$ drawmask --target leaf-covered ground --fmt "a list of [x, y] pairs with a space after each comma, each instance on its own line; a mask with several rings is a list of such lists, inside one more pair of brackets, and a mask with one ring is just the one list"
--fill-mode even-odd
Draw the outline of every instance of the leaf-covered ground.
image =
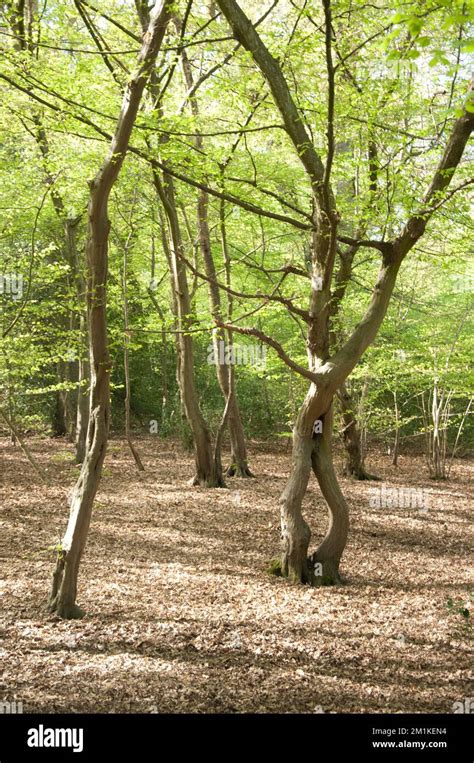
[[[422, 457], [402, 457], [398, 469], [390, 466], [389, 457], [373, 453], [368, 466], [384, 478], [384, 486], [429, 490], [429, 509], [370, 508], [370, 496], [381, 484], [340, 481], [351, 506], [352, 530], [341, 568], [346, 584], [335, 588], [296, 587], [267, 573], [268, 561], [279, 552], [278, 500], [289, 466], [290, 453], [253, 444], [251, 462], [257, 480], [228, 479], [228, 489], [210, 490], [188, 487], [193, 459], [178, 446], [151, 437], [138, 443], [147, 468], [144, 476], [137, 473], [124, 441], [112, 440], [81, 571], [78, 601], [88, 612], [82, 621], [64, 622], [44, 613], [53, 562], [52, 547], [64, 530], [67, 517], [67, 494], [78, 472], [72, 458], [72, 447], [61, 440], [29, 439], [30, 447], [53, 480], [52, 488], [41, 484], [21, 452], [5, 439], [0, 441], [1, 492], [0, 531], [1, 582], [0, 587], [0, 699], [17, 699], [30, 712], [452, 712], [453, 703], [473, 695], [470, 642], [469, 593], [473, 508], [469, 501], [473, 463], [457, 460], [449, 483], [430, 482]], [[314, 481], [305, 501], [305, 514], [311, 526], [313, 547], [326, 529], [326, 511]]]

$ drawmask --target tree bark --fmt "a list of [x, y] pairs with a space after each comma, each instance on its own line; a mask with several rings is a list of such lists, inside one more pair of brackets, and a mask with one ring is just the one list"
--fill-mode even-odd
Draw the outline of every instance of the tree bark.
[[366, 470], [364, 462], [365, 460], [362, 448], [362, 437], [355, 410], [355, 403], [353, 398], [348, 389], [344, 383], [338, 393], [338, 396], [341, 408], [343, 425], [342, 436], [345, 450], [343, 472], [344, 476], [359, 480], [378, 480], [379, 478], [371, 474]]
[[400, 438], [400, 414], [398, 404], [398, 399], [397, 392], [396, 389], [393, 393], [394, 404], [395, 420], [395, 435], [393, 448], [392, 465], [397, 467], [398, 463], [399, 448]]
[[[86, 293], [87, 289], [86, 279], [84, 273], [84, 263], [77, 246], [77, 232], [81, 217], [73, 218], [67, 217], [64, 222], [67, 255], [74, 283], [77, 305], [72, 318], [72, 328], [78, 335], [78, 359], [76, 369], [77, 392], [76, 411], [72, 414], [75, 419], [74, 435], [75, 451], [75, 459], [78, 464], [84, 461], [89, 415], [89, 394], [90, 366], [89, 361], [85, 355], [85, 351], [89, 345], [88, 338]], [[55, 202], [57, 214], [60, 215], [60, 210], [65, 208]]]
[[[231, 443], [231, 463], [227, 470], [227, 475], [249, 478], [254, 476], [249, 467], [248, 462], [246, 439], [235, 387], [235, 374], [222, 378], [223, 392], [227, 399], [231, 395], [229, 414], [229, 431]], [[225, 201], [221, 198], [219, 208], [219, 219], [222, 251], [224, 259], [227, 289], [231, 288], [231, 259], [227, 241], [227, 232], [225, 220]], [[233, 316], [233, 296], [229, 291], [227, 295], [227, 320], [231, 323]], [[232, 352], [233, 340], [232, 332], [228, 331], [227, 341], [230, 352]], [[228, 379], [234, 385], [234, 389], [228, 390], [226, 383]]]
[[[311, 576], [306, 558], [309, 541], [309, 529], [301, 514], [301, 505], [308, 481], [311, 462], [330, 511], [330, 525], [328, 534], [312, 558], [323, 565], [321, 581], [337, 582], [339, 562], [346, 541], [348, 525], [347, 508], [335, 478], [327, 432], [315, 442], [314, 452], [310, 446], [313, 421], [326, 417], [329, 422], [332, 399], [376, 336], [386, 313], [400, 267], [405, 257], [423, 234], [428, 221], [437, 208], [440, 196], [449, 185], [474, 127], [474, 114], [466, 109], [455, 122], [447, 146], [422, 201], [422, 207], [412, 214], [397, 237], [390, 241], [356, 241], [338, 233], [339, 217], [330, 181], [335, 150], [334, 119], [335, 91], [335, 68], [332, 58], [333, 30], [330, 0], [323, 0], [326, 64], [328, 88], [327, 115], [327, 155], [324, 165], [292, 96], [278, 60], [271, 55], [252, 23], [235, 0], [217, 0], [217, 4], [231, 27], [234, 37], [251, 55], [267, 82], [286, 131], [311, 184], [313, 203], [313, 232], [311, 242], [311, 288], [307, 338], [308, 370], [294, 362], [274, 339], [255, 329], [226, 325], [233, 330], [263, 338], [290, 367], [311, 381], [311, 387], [299, 412], [294, 431], [293, 464], [289, 480], [282, 497], [282, 573], [293, 579], [308, 582]], [[338, 241], [377, 249], [381, 254], [381, 264], [370, 302], [363, 316], [348, 338], [334, 354], [330, 353], [331, 286]]]
[[[226, 352], [227, 346], [232, 346], [232, 337], [221, 329], [216, 329], [213, 333], [213, 342], [217, 379], [226, 404], [230, 397], [227, 419], [231, 444], [231, 463], [226, 472], [227, 476], [253, 477], [248, 465], [245, 435], [239, 405], [235, 389], [231, 392], [229, 385], [229, 376], [226, 365], [220, 362], [221, 357], [227, 357]], [[209, 201], [207, 192], [202, 189], [198, 191], [197, 218], [200, 249], [208, 282], [208, 288], [211, 313], [216, 322], [222, 323], [222, 310], [220, 290], [217, 284], [215, 264], [212, 252], [208, 216]], [[192, 93], [190, 97], [191, 109], [194, 117], [198, 120], [200, 113], [198, 100], [194, 91], [194, 79], [191, 66], [185, 48], [181, 54], [183, 73], [188, 91]], [[227, 274], [230, 259], [228, 253], [223, 207], [221, 203], [220, 212], [220, 220], [221, 240]], [[203, 142], [202, 135], [198, 131], [195, 138], [195, 145], [198, 150], [202, 150]], [[181, 21], [176, 17], [175, 22], [177, 29], [181, 32]], [[222, 345], [224, 353], [218, 352]]]
[[125, 400], [124, 404], [125, 410], [125, 436], [136, 465], [139, 471], [146, 471], [138, 452], [132, 441], [130, 421], [131, 417], [131, 386], [129, 360], [129, 351], [130, 337], [129, 318], [127, 288], [128, 260], [128, 249], [129, 241], [127, 241], [124, 248], [123, 269], [123, 301], [124, 331], [125, 335], [124, 342], [124, 364], [125, 386]]
[[[56, 390], [54, 401], [54, 407], [52, 415], [52, 433], [53, 437], [62, 437], [66, 436], [68, 432], [67, 413], [65, 394], [63, 389]], [[63, 367], [64, 364], [59, 360], [56, 366], [58, 383], [62, 384], [64, 380]]]
[[110, 393], [109, 388], [110, 366], [107, 337], [106, 308], [106, 286], [108, 267], [108, 241], [110, 225], [108, 217], [108, 200], [123, 163], [143, 92], [163, 39], [170, 16], [170, 4], [164, 0], [157, 0], [138, 60], [136, 69], [126, 87], [113, 139], [107, 156], [101, 168], [90, 185], [90, 196], [88, 208], [88, 236], [86, 254], [88, 275], [87, 294], [91, 371], [90, 411], [85, 458], [72, 496], [68, 526], [58, 554], [49, 600], [50, 611], [66, 619], [82, 617], [84, 613], [76, 604], [78, 572], [90, 525], [94, 499], [99, 486], [108, 438], [110, 406]]
[[194, 485], [209, 487], [223, 487], [222, 477], [216, 472], [211, 436], [199, 406], [194, 374], [194, 351], [192, 337], [187, 331], [190, 327], [191, 303], [186, 271], [182, 256], [183, 246], [178, 214], [175, 201], [173, 178], [165, 173], [162, 181], [154, 169], [153, 176], [156, 190], [165, 211], [169, 229], [171, 268], [177, 315], [177, 327], [179, 348], [177, 372], [181, 398], [186, 417], [192, 431], [196, 471], [192, 481]]
[[[88, 358], [85, 354], [85, 345], [89, 347], [87, 319], [87, 315], [82, 309], [81, 311], [79, 327], [80, 341], [78, 365], [78, 393], [76, 419], [75, 440], [75, 461], [80, 464], [83, 463], [85, 456], [89, 415], [89, 401], [90, 391], [89, 387], [90, 379], [90, 363]], [[84, 293], [86, 288], [84, 280]]]
[[313, 584], [330, 585], [340, 583], [339, 564], [347, 541], [349, 526], [349, 510], [339, 485], [334, 467], [331, 450], [332, 432], [332, 409], [323, 417], [323, 431], [319, 434], [315, 434], [312, 455], [312, 466], [323, 496], [327, 504], [329, 516], [329, 527], [325, 537], [311, 558], [314, 568]]
[[[206, 274], [209, 279], [209, 295], [212, 315], [218, 322], [222, 322], [222, 308], [214, 261], [211, 250], [207, 211], [208, 207], [208, 196], [204, 191], [200, 191], [198, 202], [198, 219], [200, 247]], [[248, 465], [245, 436], [238, 400], [234, 389], [234, 391], [230, 398], [228, 417], [228, 425], [231, 444], [231, 463], [226, 472], [228, 476], [253, 477]], [[219, 361], [223, 357], [232, 357], [229, 351], [232, 345], [232, 337], [226, 337], [226, 332], [220, 328], [213, 330], [213, 341], [215, 362], [218, 382], [226, 402], [230, 396], [229, 377], [226, 364]]]
[[302, 515], [302, 502], [305, 495], [311, 471], [311, 462], [313, 443], [311, 435], [300, 433], [295, 425], [293, 436], [292, 459], [292, 466], [289, 478], [280, 500], [281, 508], [281, 539], [282, 545], [281, 574], [292, 582], [303, 583], [311, 583], [312, 579], [308, 557], [308, 551], [311, 534], [310, 529]]

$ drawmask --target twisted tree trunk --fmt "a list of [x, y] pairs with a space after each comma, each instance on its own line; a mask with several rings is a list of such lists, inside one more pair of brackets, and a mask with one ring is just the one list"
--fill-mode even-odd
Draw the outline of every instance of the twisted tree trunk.
[[329, 519], [329, 526], [326, 536], [311, 557], [313, 565], [313, 582], [317, 584], [328, 585], [340, 583], [339, 564], [347, 541], [349, 526], [349, 510], [339, 485], [333, 463], [331, 443], [332, 437], [332, 408], [323, 418], [323, 432], [315, 435], [312, 457], [312, 467], [328, 509]]
[[[448, 142], [419, 208], [408, 218], [399, 235], [389, 241], [361, 241], [338, 233], [339, 217], [330, 181], [335, 151], [335, 68], [332, 57], [333, 25], [330, 0], [322, 0], [324, 17], [325, 51], [328, 90], [327, 109], [327, 157], [323, 162], [293, 98], [278, 60], [271, 55], [255, 28], [236, 0], [217, 0], [217, 4], [231, 27], [234, 37], [251, 55], [266, 80], [288, 136], [306, 173], [312, 191], [313, 215], [311, 250], [311, 289], [309, 309], [304, 316], [308, 324], [307, 345], [308, 369], [296, 363], [274, 339], [255, 329], [233, 325], [232, 330], [259, 337], [276, 350], [289, 367], [312, 382], [297, 418], [294, 430], [292, 470], [281, 500], [282, 559], [281, 572], [292, 580], [303, 582], [338, 582], [340, 560], [346, 542], [348, 529], [348, 511], [335, 475], [330, 451], [331, 409], [334, 396], [348, 377], [365, 351], [374, 340], [386, 314], [399, 269], [405, 257], [424, 233], [429, 220], [438, 207], [440, 198], [449, 185], [474, 127], [474, 113], [466, 108], [454, 123]], [[381, 254], [380, 270], [365, 313], [346, 341], [331, 354], [330, 341], [331, 300], [337, 295], [331, 290], [338, 240], [355, 247], [368, 246]], [[312, 467], [330, 512], [329, 531], [311, 559], [322, 568], [311, 571], [307, 556], [311, 532], [300, 511]], [[323, 433], [312, 437], [315, 420], [323, 421]]]
[[282, 545], [281, 574], [293, 582], [308, 583], [312, 582], [312, 577], [309, 564], [308, 551], [311, 534], [309, 527], [302, 515], [302, 502], [306, 492], [312, 465], [311, 461], [313, 448], [313, 442], [311, 434], [299, 432], [296, 425], [293, 434], [292, 463], [290, 475], [280, 500], [281, 508], [281, 539]]

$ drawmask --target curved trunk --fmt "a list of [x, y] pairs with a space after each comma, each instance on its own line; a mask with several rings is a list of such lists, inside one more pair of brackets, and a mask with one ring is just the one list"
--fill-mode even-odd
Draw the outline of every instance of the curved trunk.
[[102, 467], [105, 456], [108, 438], [110, 403], [109, 387], [110, 365], [107, 342], [106, 307], [107, 247], [110, 224], [108, 219], [106, 186], [101, 171], [91, 185], [91, 197], [88, 210], [89, 228], [87, 247], [88, 280], [87, 289], [91, 376], [90, 413], [85, 456], [78, 481], [75, 486], [71, 500], [68, 526], [60, 547], [49, 600], [49, 610], [66, 619], [82, 617], [83, 611], [76, 605], [77, 579], [80, 560], [86, 543], [94, 499], [100, 482]]
[[339, 570], [339, 563], [347, 541], [349, 526], [349, 514], [348, 507], [338, 483], [331, 452], [332, 416], [330, 411], [324, 418], [323, 429], [322, 433], [315, 435], [314, 446], [312, 453], [312, 467], [328, 507], [329, 523], [327, 534], [315, 552], [311, 555], [311, 560], [314, 565], [314, 584], [327, 585], [340, 583]]
[[289, 479], [280, 500], [281, 508], [281, 537], [282, 545], [281, 574], [294, 582], [305, 583], [311, 582], [311, 575], [308, 563], [308, 550], [311, 534], [309, 527], [302, 515], [301, 509], [311, 470], [311, 455], [313, 447], [313, 441], [311, 435], [301, 435], [295, 427], [293, 438], [292, 467]]
[[73, 236], [75, 271], [75, 281], [76, 295], [80, 313], [79, 318], [79, 338], [78, 381], [75, 436], [75, 458], [77, 463], [83, 463], [85, 457], [87, 433], [89, 420], [90, 374], [90, 366], [89, 359], [84, 351], [89, 345], [87, 313], [87, 286], [84, 271], [84, 264], [75, 245], [75, 221], [69, 221], [67, 225], [68, 236]]
[[[347, 541], [349, 523], [347, 505], [339, 487], [331, 455], [332, 408], [325, 398], [325, 393], [315, 394], [311, 389], [300, 410], [293, 434], [292, 470], [281, 499], [281, 526], [282, 556], [279, 572], [294, 582], [316, 585], [327, 585], [340, 582], [339, 573], [339, 563]], [[308, 558], [308, 549], [311, 536], [309, 527], [302, 515], [302, 502], [306, 492], [311, 470], [314, 472], [329, 511], [329, 526], [326, 536], [315, 552]], [[323, 408], [327, 410], [329, 405], [328, 413], [324, 415], [318, 412]], [[321, 423], [320, 429], [313, 426], [316, 420]]]

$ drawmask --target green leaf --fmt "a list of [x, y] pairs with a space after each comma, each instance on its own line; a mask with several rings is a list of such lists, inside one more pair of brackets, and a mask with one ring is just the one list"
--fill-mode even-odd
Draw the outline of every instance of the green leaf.
[[419, 36], [416, 41], [417, 45], [421, 47], [427, 47], [431, 42], [431, 38], [425, 35], [426, 36]]
[[460, 45], [463, 52], [474, 52], [474, 38], [468, 38], [468, 39], [461, 41]]

